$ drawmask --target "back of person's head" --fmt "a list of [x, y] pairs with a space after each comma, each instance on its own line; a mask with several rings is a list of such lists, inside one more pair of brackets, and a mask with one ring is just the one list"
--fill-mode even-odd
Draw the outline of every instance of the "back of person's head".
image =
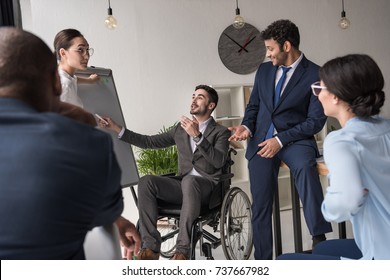
[[195, 91], [199, 89], [203, 89], [204, 90], [208, 93], [210, 101], [210, 102], [215, 103], [215, 107], [214, 108], [217, 106], [219, 98], [218, 95], [217, 91], [213, 88], [209, 86], [205, 85], [198, 85], [197, 87], [196, 85]]
[[29, 104], [39, 111], [48, 111], [52, 108], [54, 100], [54, 95], [59, 95], [57, 81], [57, 66], [55, 56], [48, 46], [39, 38], [31, 33], [12, 27], [0, 27], [0, 97], [8, 97], [20, 99]]
[[298, 27], [294, 23], [289, 20], [282, 19], [274, 22], [269, 25], [266, 29], [261, 32], [262, 40], [268, 40], [272, 39], [277, 41], [281, 49], [283, 49], [283, 46], [286, 41], [289, 41], [293, 47], [297, 50], [299, 50], [300, 40], [300, 35]]
[[81, 33], [81, 32], [75, 29], [64, 29], [57, 33], [54, 40], [54, 47], [57, 58], [59, 61], [61, 57], [60, 53], [60, 49], [62, 48], [66, 50], [70, 48], [72, 44], [72, 40], [79, 37], [84, 37]]
[[384, 84], [384, 79], [381, 70], [373, 59], [367, 55], [361, 54], [352, 54], [341, 57], [338, 57], [327, 62], [320, 68], [320, 78], [323, 82], [329, 91], [348, 104], [355, 115], [359, 117], [367, 117], [379, 114], [380, 110], [384, 103], [385, 99], [385, 95], [383, 90]]

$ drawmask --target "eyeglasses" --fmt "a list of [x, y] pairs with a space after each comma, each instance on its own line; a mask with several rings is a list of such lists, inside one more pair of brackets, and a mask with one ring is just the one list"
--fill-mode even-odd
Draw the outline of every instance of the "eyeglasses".
[[320, 83], [320, 81], [318, 81], [316, 82], [311, 85], [311, 90], [312, 88], [313, 95], [318, 96], [319, 96], [319, 95], [322, 90], [326, 90], [327, 88], [325, 86], [321, 86]]
[[94, 52], [94, 49], [92, 48], [88, 48], [80, 47], [76, 49], [71, 49], [73, 50], [80, 53], [80, 55], [84, 56], [84, 55], [88, 54], [88, 56], [92, 56]]

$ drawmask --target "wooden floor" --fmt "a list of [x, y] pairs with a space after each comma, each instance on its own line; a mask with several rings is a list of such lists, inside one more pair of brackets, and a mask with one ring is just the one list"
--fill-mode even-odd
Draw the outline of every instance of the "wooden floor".
[[[295, 252], [294, 251], [293, 228], [292, 223], [292, 214], [291, 210], [287, 210], [281, 211], [282, 236], [282, 241], [283, 253]], [[310, 250], [312, 245], [311, 237], [307, 229], [305, 221], [303, 216], [301, 213], [302, 225], [302, 230], [303, 250]], [[224, 260], [225, 258], [223, 251], [221, 246], [213, 250], [213, 255], [214, 259], [219, 260]], [[326, 234], [327, 239], [334, 239], [338, 238], [338, 233], [337, 224], [332, 224], [333, 232]], [[350, 223], [347, 223], [347, 237], [352, 239], [352, 232]], [[196, 254], [196, 259], [199, 260], [206, 259], [200, 255], [200, 251], [197, 247]], [[252, 255], [250, 259], [254, 259], [253, 256], [253, 250]]]

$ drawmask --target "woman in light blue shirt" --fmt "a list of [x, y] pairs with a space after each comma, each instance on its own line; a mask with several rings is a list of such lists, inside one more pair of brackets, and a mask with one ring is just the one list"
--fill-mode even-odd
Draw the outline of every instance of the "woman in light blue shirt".
[[[390, 244], [388, 240], [390, 235], [390, 121], [377, 116], [384, 103], [385, 97], [383, 90], [384, 84], [384, 79], [380, 69], [373, 59], [366, 55], [349, 55], [328, 61], [320, 70], [320, 81], [312, 85], [313, 93], [317, 95], [324, 108], [325, 114], [338, 120], [342, 128], [329, 134], [326, 138], [324, 144], [324, 159], [329, 171], [329, 179], [330, 183], [322, 207], [322, 212], [326, 220], [338, 222], [350, 220], [352, 224], [355, 241], [362, 254], [362, 259], [390, 259]], [[328, 259], [350, 257], [349, 252], [353, 248], [347, 244], [348, 240], [338, 240], [334, 244], [331, 240], [320, 243], [321, 250], [314, 250], [312, 255], [307, 255], [306, 259], [327, 259], [328, 256], [319, 256], [315, 254], [331, 255]], [[345, 254], [339, 250], [346, 244]], [[331, 252], [335, 247], [340, 252]]]

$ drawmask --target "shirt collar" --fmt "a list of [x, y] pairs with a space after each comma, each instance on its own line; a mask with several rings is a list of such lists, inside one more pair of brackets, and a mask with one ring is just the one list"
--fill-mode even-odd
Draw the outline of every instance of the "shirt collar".
[[60, 68], [58, 68], [59, 73], [60, 73], [64, 76], [71, 80], [77, 80], [77, 76], [76, 75], [72, 76], [68, 73], [62, 69]]
[[212, 118], [211, 116], [210, 118], [203, 122], [199, 123], [199, 130], [203, 133], [206, 128], [210, 122]]
[[[299, 64], [303, 58], [303, 53], [301, 53], [300, 57], [293, 63], [289, 66], [288, 67], [290, 68], [292, 69], [288, 72], [293, 72]], [[288, 66], [284, 66], [279, 66], [278, 70], [282, 68], [280, 67], [287, 67]]]

